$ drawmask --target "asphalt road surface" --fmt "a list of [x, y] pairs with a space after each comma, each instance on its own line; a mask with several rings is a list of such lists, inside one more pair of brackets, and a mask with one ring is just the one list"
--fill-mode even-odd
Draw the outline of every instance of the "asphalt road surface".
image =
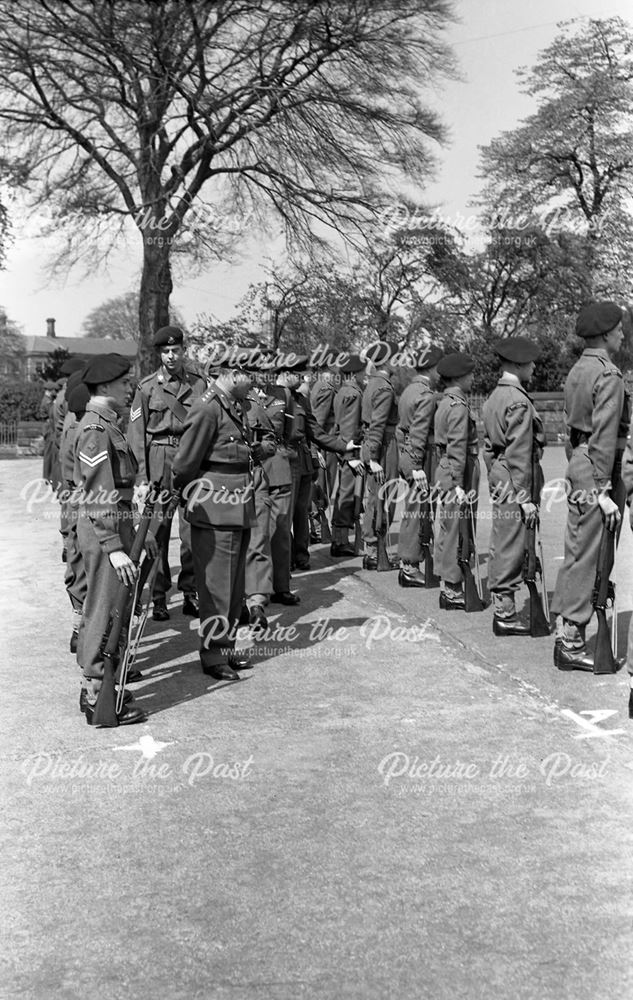
[[[150, 717], [146, 725], [94, 731], [78, 712], [79, 670], [68, 650], [70, 611], [64, 590], [56, 507], [37, 490], [40, 461], [0, 461], [2, 653], [2, 955], [0, 997], [40, 999], [107, 996], [115, 1000], [293, 1000], [297, 998], [613, 1000], [632, 997], [631, 938], [633, 724], [627, 719], [628, 678], [559, 673], [552, 665], [552, 639], [494, 639], [490, 611], [472, 615], [439, 612], [436, 591], [399, 590], [395, 573], [364, 573], [357, 558], [332, 565], [324, 547], [315, 547], [312, 571], [294, 576], [300, 608], [276, 609], [240, 683], [215, 683], [199, 671], [195, 623], [181, 615], [181, 596], [171, 592], [171, 621], [149, 624], [136, 661], [146, 677], [134, 690]], [[629, 523], [622, 534], [617, 567], [621, 652], [633, 604]], [[565, 504], [553, 499], [542, 523], [550, 592], [561, 557]], [[551, 448], [545, 461], [552, 499], [564, 464], [561, 448]], [[490, 517], [484, 485], [478, 529], [484, 566]]]

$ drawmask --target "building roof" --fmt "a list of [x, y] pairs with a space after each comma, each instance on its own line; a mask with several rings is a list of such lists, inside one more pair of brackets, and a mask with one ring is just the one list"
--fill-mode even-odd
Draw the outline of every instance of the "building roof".
[[65, 349], [71, 354], [90, 356], [111, 353], [117, 353], [128, 358], [135, 358], [139, 347], [136, 342], [130, 339], [92, 338], [32, 336], [23, 336], [26, 355], [50, 354], [59, 349]]

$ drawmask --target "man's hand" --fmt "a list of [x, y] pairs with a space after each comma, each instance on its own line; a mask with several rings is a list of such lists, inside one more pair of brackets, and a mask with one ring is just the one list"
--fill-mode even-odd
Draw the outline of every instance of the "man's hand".
[[145, 551], [149, 558], [153, 559], [159, 554], [159, 549], [157, 541], [153, 533], [148, 531], [146, 537], [144, 545]]
[[537, 514], [537, 508], [535, 504], [529, 501], [521, 504], [520, 505], [524, 521], [527, 528], [535, 527]]
[[383, 484], [385, 477], [384, 468], [377, 462], [373, 460], [370, 460], [369, 465], [371, 475], [373, 476], [377, 484]]
[[347, 443], [345, 451], [347, 452], [359, 449], [360, 448], [360, 444], [355, 443], [352, 439]]
[[148, 483], [142, 483], [135, 486], [134, 490], [133, 501], [136, 506], [141, 510], [144, 505], [150, 488]]
[[621, 519], [620, 513], [616, 503], [609, 497], [607, 493], [601, 493], [598, 498], [598, 502], [608, 531], [614, 531]]
[[133, 585], [138, 574], [138, 569], [134, 563], [126, 553], [122, 549], [109, 554], [109, 560], [112, 566], [116, 571], [119, 581], [129, 586]]
[[460, 506], [466, 501], [467, 495], [465, 490], [460, 486], [455, 486], [455, 497], [456, 501]]
[[423, 469], [414, 469], [411, 473], [412, 478], [422, 491], [428, 491], [428, 484], [427, 477]]
[[347, 463], [350, 468], [355, 475], [361, 475], [363, 470], [364, 464], [361, 459], [349, 459]]

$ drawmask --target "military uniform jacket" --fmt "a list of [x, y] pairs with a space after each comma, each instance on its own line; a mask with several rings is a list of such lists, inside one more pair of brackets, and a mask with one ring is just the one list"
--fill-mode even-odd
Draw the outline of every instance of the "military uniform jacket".
[[468, 490], [472, 487], [469, 481], [471, 469], [478, 456], [478, 437], [476, 423], [469, 407], [467, 397], [459, 387], [452, 386], [445, 390], [438, 404], [434, 421], [434, 432], [438, 461], [436, 476], [436, 484], [443, 490], [448, 490], [458, 486]]
[[310, 391], [310, 403], [313, 415], [318, 424], [327, 432], [332, 430], [334, 423], [334, 416], [333, 407], [336, 390], [332, 384], [318, 377]]
[[393, 436], [398, 422], [398, 410], [395, 391], [388, 375], [381, 373], [377, 373], [369, 378], [363, 393], [361, 409], [361, 418], [363, 429], [363, 440], [362, 457], [364, 461], [380, 461], [386, 445]]
[[74, 447], [77, 427], [79, 422], [74, 412], [68, 411], [64, 419], [60, 445], [60, 465], [63, 485], [67, 488], [74, 486], [75, 462]]
[[249, 426], [240, 405], [229, 397], [214, 383], [194, 403], [186, 418], [178, 450], [173, 460], [172, 473], [174, 488], [183, 490], [183, 497], [186, 501], [186, 518], [196, 527], [251, 528], [255, 513], [252, 484], [251, 437]]
[[290, 390], [290, 411], [289, 415], [292, 422], [289, 439], [290, 446], [296, 449], [302, 477], [313, 473], [314, 467], [309, 445], [314, 444], [325, 450], [343, 453], [346, 446], [332, 433], [328, 433], [317, 421], [313, 415], [309, 399], [295, 390]]
[[290, 487], [292, 480], [290, 458], [296, 459], [298, 453], [289, 446], [289, 438], [292, 421], [287, 418], [287, 409], [286, 392], [289, 398], [289, 390], [285, 390], [280, 386], [270, 387], [267, 395], [259, 402], [272, 429], [276, 446], [274, 454], [270, 457], [262, 459], [262, 464], [270, 488]]
[[342, 442], [346, 444], [353, 440], [358, 443], [360, 437], [361, 412], [362, 398], [362, 390], [356, 381], [348, 381], [341, 385], [333, 399], [334, 431]]
[[132, 518], [131, 501], [137, 468], [136, 459], [118, 425], [118, 414], [105, 404], [90, 400], [76, 429], [73, 480], [81, 490], [79, 501], [81, 510], [90, 519], [101, 547], [107, 553], [125, 549], [119, 531], [119, 526], [123, 518]]
[[437, 405], [437, 396], [431, 387], [429, 379], [423, 375], [416, 375], [413, 380], [404, 390], [398, 404], [399, 419], [397, 437], [400, 454], [400, 464], [404, 474], [423, 468], [428, 449], [434, 447], [434, 418]]
[[[256, 465], [261, 467], [267, 488], [291, 484], [290, 464], [284, 447], [278, 444], [278, 430], [284, 423], [284, 404], [278, 400], [270, 400], [268, 396], [260, 397], [256, 392], [251, 392], [244, 402], [244, 411], [250, 427]], [[277, 429], [272, 418], [276, 410], [281, 412], [277, 418]], [[271, 406], [276, 403], [276, 407]]]
[[507, 482], [518, 496], [518, 502], [539, 501], [539, 497], [532, 492], [540, 486], [532, 482], [532, 459], [535, 448], [539, 460], [546, 443], [542, 423], [529, 395], [516, 379], [503, 375], [483, 407], [483, 420], [485, 432], [484, 457], [491, 487]]
[[163, 367], [140, 381], [131, 408], [128, 429], [128, 439], [137, 459], [138, 465], [137, 481], [141, 483], [156, 482], [162, 479], [171, 454], [167, 448], [177, 448], [187, 414], [196, 398], [200, 397], [206, 388], [206, 380], [196, 372], [184, 366], [180, 377], [171, 377]]
[[621, 372], [608, 356], [606, 350], [587, 348], [567, 375], [564, 392], [566, 425], [571, 446], [575, 448], [579, 438], [587, 443], [595, 487], [599, 490], [610, 488], [616, 458], [625, 446], [630, 415], [628, 401]]

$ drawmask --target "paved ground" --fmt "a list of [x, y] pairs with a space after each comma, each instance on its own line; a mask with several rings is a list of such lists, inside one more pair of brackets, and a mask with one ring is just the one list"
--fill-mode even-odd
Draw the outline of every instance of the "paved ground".
[[[147, 678], [136, 690], [151, 716], [146, 726], [96, 731], [87, 727], [77, 708], [78, 670], [67, 650], [69, 624], [53, 507], [35, 502], [27, 484], [39, 473], [39, 461], [0, 462], [3, 737], [3, 954], [0, 997], [67, 998], [96, 995], [139, 1000], [345, 998], [611, 1000], [632, 996], [631, 924], [633, 724], [626, 719], [627, 678], [559, 674], [551, 665], [551, 640], [493, 640], [489, 613], [458, 616], [437, 611], [437, 592], [399, 590], [394, 574], [364, 573], [355, 559], [334, 567], [316, 548], [312, 572], [295, 577], [303, 605], [279, 617], [240, 684], [214, 684], [198, 670], [194, 626], [173, 598], [170, 622], [150, 625], [139, 657]], [[551, 590], [560, 554], [564, 505], [555, 503], [543, 522]], [[624, 629], [630, 616], [632, 539], [626, 526], [617, 567]], [[562, 452], [551, 449], [547, 476], [560, 475]], [[484, 497], [480, 526], [483, 550], [488, 532]]]

